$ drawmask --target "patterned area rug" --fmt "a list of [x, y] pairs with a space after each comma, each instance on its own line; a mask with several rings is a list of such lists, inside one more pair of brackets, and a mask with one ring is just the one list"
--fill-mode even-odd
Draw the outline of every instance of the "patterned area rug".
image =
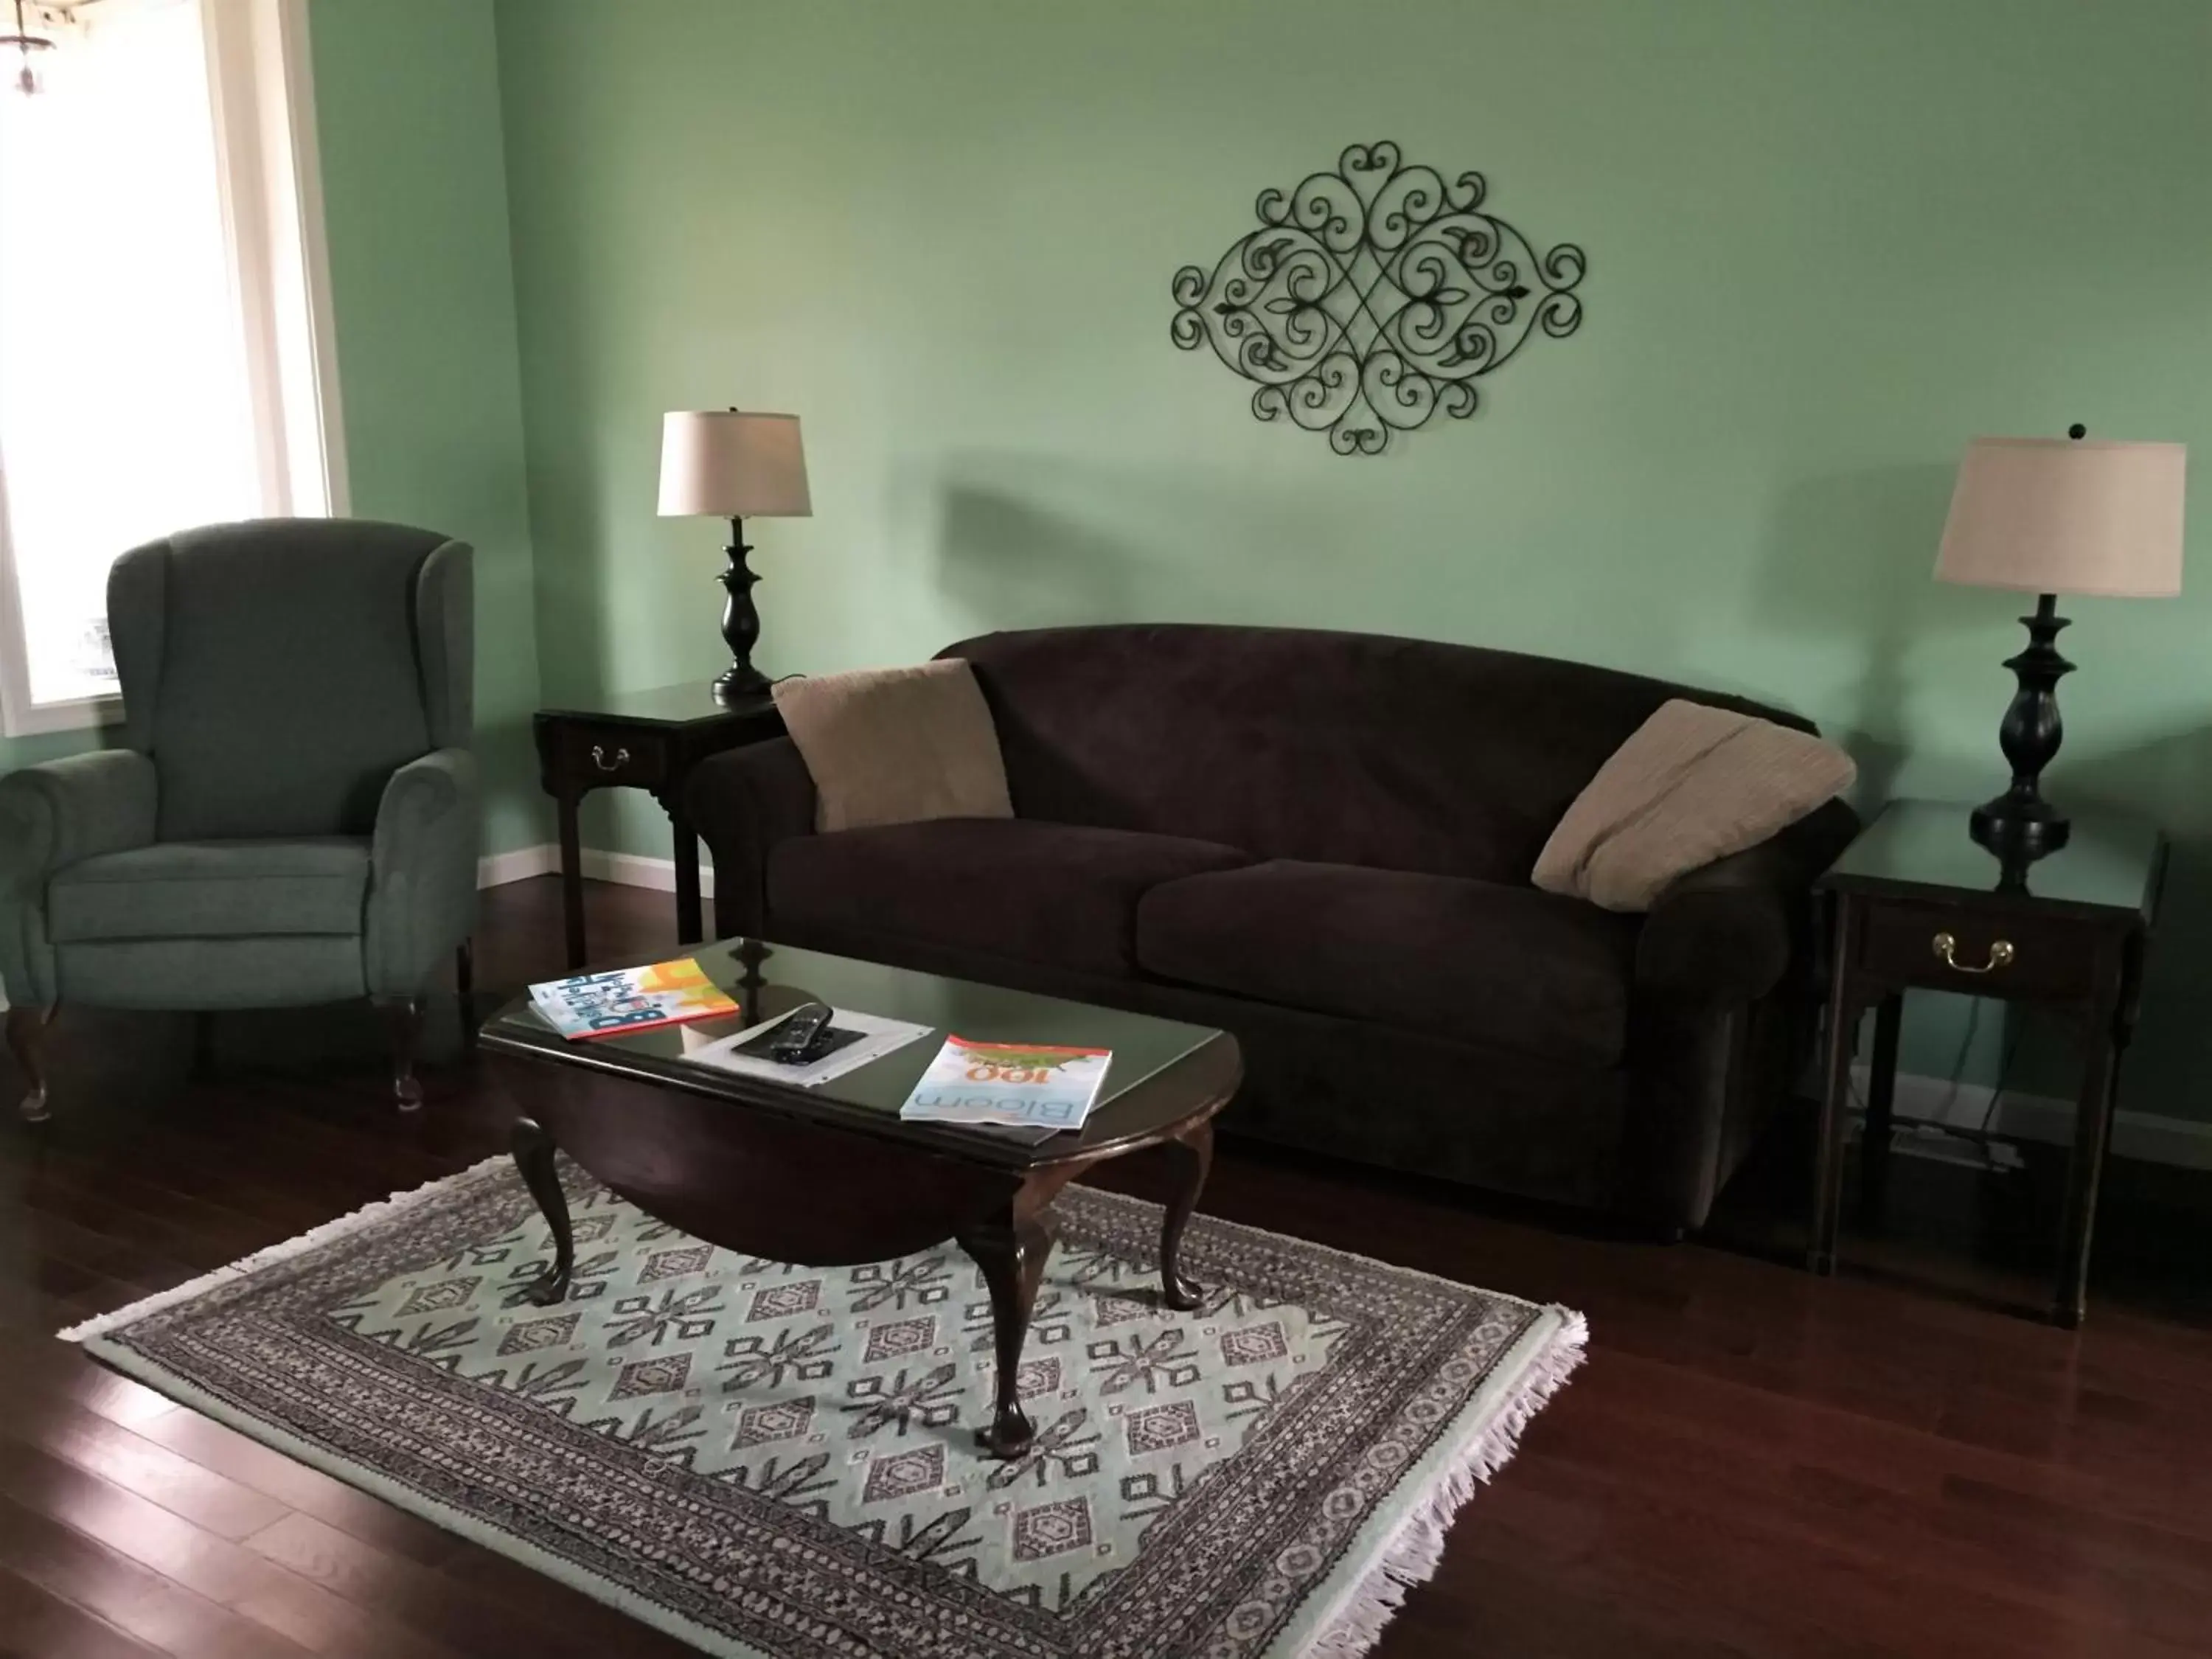
[[745, 1258], [674, 1233], [565, 1164], [579, 1261], [568, 1301], [540, 1309], [522, 1294], [551, 1255], [544, 1225], [507, 1163], [501, 1159], [366, 1211], [192, 1284], [64, 1334], [118, 1370], [299, 1458], [587, 1591], [715, 1654], [794, 1659], [1063, 1659], [1103, 1655], [1253, 1659], [1364, 1653], [1412, 1584], [1433, 1571], [1452, 1513], [1511, 1452], [1516, 1433], [1582, 1358], [1581, 1316], [1200, 1216], [1185, 1238], [1183, 1264], [1206, 1293], [1197, 1313], [1169, 1311], [1157, 1291], [1158, 1207], [1079, 1187], [1066, 1192], [1019, 1379], [1038, 1438], [1018, 1462], [990, 1462], [971, 1443], [992, 1398], [989, 1304], [976, 1269], [956, 1247], [857, 1269], [817, 1270]]

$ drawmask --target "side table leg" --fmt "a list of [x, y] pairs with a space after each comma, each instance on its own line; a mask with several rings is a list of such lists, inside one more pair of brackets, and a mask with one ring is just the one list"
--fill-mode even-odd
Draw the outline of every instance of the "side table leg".
[[1210, 1170], [1213, 1146], [1212, 1122], [1209, 1118], [1179, 1139], [1163, 1143], [1176, 1186], [1165, 1208], [1160, 1254], [1163, 1298], [1168, 1307], [1179, 1311], [1194, 1311], [1200, 1305], [1201, 1290], [1181, 1273], [1178, 1248]]
[[474, 965], [473, 940], [472, 937], [463, 940], [455, 951], [455, 982], [464, 1050], [472, 1052], [476, 1047], [478, 1027], [474, 1017]]
[[671, 790], [666, 808], [672, 825], [677, 937], [679, 945], [697, 945], [703, 938], [698, 842], [694, 827], [679, 802], [678, 791]]
[[2108, 1038], [2101, 1024], [2087, 1027], [2089, 1051], [2076, 1112], [2075, 1139], [2069, 1165], [2069, 1185], [2059, 1268], [2051, 1309], [2052, 1322], [2065, 1328], [2078, 1328], [2085, 1317], [2087, 1285], [2096, 1208], [2111, 1133], [2120, 1054], [2118, 1042]]
[[1019, 1456], [1029, 1447], [1036, 1433], [1019, 1401], [1018, 1382], [1019, 1363], [1038, 1285], [1053, 1243], [1052, 1236], [1040, 1220], [1021, 1214], [1018, 1198], [1000, 1216], [957, 1236], [957, 1243], [977, 1262], [989, 1291], [992, 1303], [996, 1370], [994, 1413], [991, 1425], [975, 1432], [978, 1445], [1001, 1460]]
[[571, 788], [563, 787], [556, 795], [556, 821], [560, 861], [560, 878], [568, 967], [581, 969], [586, 962], [586, 944], [581, 869], [578, 794]]
[[563, 1300], [574, 1267], [574, 1244], [567, 1202], [555, 1163], [556, 1145], [550, 1134], [534, 1121], [526, 1117], [516, 1121], [511, 1134], [511, 1153], [519, 1171], [549, 1226], [556, 1251], [553, 1268], [532, 1285], [528, 1299], [538, 1305], [552, 1305]]
[[1836, 921], [1836, 949], [1828, 1012], [1827, 1055], [1820, 1118], [1808, 1255], [1808, 1269], [1817, 1274], [1827, 1275], [1834, 1271], [1842, 1194], [1851, 1059], [1863, 1003], [1853, 995], [1848, 965], [1854, 921], [1849, 895], [1838, 897]]
[[1869, 1211], [1878, 1210], [1890, 1167], [1895, 1086], [1901, 1024], [1902, 993], [1890, 992], [1875, 1005], [1875, 1026], [1870, 1058], [1863, 1148], [1862, 1208]]

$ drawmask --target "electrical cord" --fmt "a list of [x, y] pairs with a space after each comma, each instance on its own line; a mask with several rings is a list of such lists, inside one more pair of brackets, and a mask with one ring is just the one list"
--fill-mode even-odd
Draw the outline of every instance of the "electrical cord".
[[[1978, 1147], [1985, 1168], [1993, 1170], [1998, 1167], [1989, 1153], [1990, 1144], [1996, 1139], [1991, 1131], [1998, 1107], [2013, 1079], [2016, 1060], [2028, 1024], [2025, 1020], [2017, 1024], [2001, 1058], [1997, 1077], [1977, 1127], [1970, 1131], [1936, 1119], [1912, 1120], [1918, 1125]], [[1950, 1073], [1950, 1100], [1955, 1100], [1978, 1029], [1986, 999], [1971, 998], [1967, 1021]], [[1854, 1080], [1849, 1087], [1850, 1101], [1863, 1116], [1869, 1110], [1865, 1097]]]
[[2017, 1024], [2001, 1061], [1996, 1082], [1992, 1090], [1977, 1133], [1984, 1141], [1990, 1138], [1997, 1108], [2014, 1074], [2014, 1067], [2029, 1023], [2022, 1019]]

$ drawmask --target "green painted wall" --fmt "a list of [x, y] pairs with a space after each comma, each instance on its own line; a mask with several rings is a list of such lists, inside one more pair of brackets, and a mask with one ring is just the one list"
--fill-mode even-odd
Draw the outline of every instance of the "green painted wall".
[[527, 729], [539, 692], [532, 577], [493, 9], [489, 0], [313, 0], [310, 21], [335, 322], [354, 514], [444, 529], [476, 548], [477, 728], [488, 789], [487, 851], [544, 842], [548, 833]]
[[0, 738], [0, 774], [91, 748], [104, 746], [107, 734], [96, 730]]
[[[706, 675], [714, 669], [717, 526], [652, 516], [659, 412], [730, 402], [803, 414], [818, 516], [757, 526], [767, 667], [781, 672], [909, 660], [978, 629], [1090, 618], [1170, 617], [1339, 624], [1571, 655], [1759, 695], [1808, 711], [1860, 756], [1868, 791], [1979, 798], [2002, 781], [1994, 741], [2018, 605], [1929, 580], [1954, 465], [1970, 435], [2063, 430], [2212, 444], [2211, 8], [2192, 0], [1115, 0], [1115, 4], [627, 0], [616, 29], [604, 0], [500, 0], [498, 15], [545, 690], [562, 696]], [[1170, 274], [1242, 234], [1255, 193], [1384, 137], [1419, 160], [1488, 172], [1493, 208], [1541, 240], [1577, 240], [1591, 252], [1583, 332], [1533, 348], [1486, 386], [1483, 412], [1365, 461], [1336, 459], [1317, 438], [1252, 421], [1238, 382], [1168, 341]], [[2211, 496], [2197, 512], [2191, 596], [2175, 603], [2075, 602], [2060, 795], [2155, 813], [2184, 843], [2131, 1097], [2138, 1108], [2212, 1117], [2212, 1024], [2197, 1016], [2192, 958], [2212, 945]], [[1916, 1009], [1909, 1061], [1948, 1071], [1961, 1028]], [[664, 850], [649, 806], [600, 830], [636, 851]]]

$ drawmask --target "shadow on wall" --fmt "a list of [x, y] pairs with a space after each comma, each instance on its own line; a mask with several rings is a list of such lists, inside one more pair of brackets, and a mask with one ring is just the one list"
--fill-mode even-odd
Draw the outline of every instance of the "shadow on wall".
[[[2123, 1104], [2130, 1110], [2212, 1121], [2212, 1020], [2207, 1020], [2201, 964], [2212, 956], [2212, 711], [2203, 725], [2095, 754], [2069, 756], [2063, 749], [2045, 777], [2045, 793], [2071, 815], [2107, 811], [2153, 819], [2173, 843], [2157, 927], [2147, 960], [2142, 1022], [2123, 1077]], [[2034, 1089], [2041, 1079], [2030, 1077], [2023, 1085]]]
[[976, 484], [953, 483], [940, 493], [936, 549], [945, 592], [993, 629], [1136, 619], [1141, 586], [1139, 556], [1130, 546], [1101, 529], [1054, 514], [1036, 503]]
[[[667, 585], [680, 574], [676, 561], [623, 561], [624, 546], [641, 533], [638, 520], [650, 514], [653, 500], [648, 483], [636, 499], [611, 502], [604, 477], [651, 478], [643, 465], [605, 465], [598, 456], [580, 453], [542, 465], [533, 455], [530, 471], [535, 534], [534, 617], [539, 634], [541, 696], [550, 701], [587, 701], [611, 689], [613, 647], [609, 623], [624, 589], [643, 577]], [[563, 449], [574, 445], [573, 434], [564, 434]], [[670, 614], [684, 614], [684, 609], [672, 605]], [[659, 527], [647, 519], [647, 532]]]
[[479, 717], [475, 726], [475, 747], [483, 774], [485, 800], [484, 853], [541, 842], [550, 836], [550, 818], [542, 791], [531, 722], [527, 717], [488, 720]]
[[1805, 480], [1785, 489], [1779, 501], [1748, 605], [1753, 619], [1783, 635], [1860, 641], [1866, 664], [1856, 690], [1841, 699], [1828, 735], [1850, 750], [1861, 769], [1856, 799], [1873, 806], [1887, 799], [1904, 757], [1904, 658], [1916, 640], [1972, 626], [1972, 614], [1932, 580], [1932, 569], [1954, 475], [1949, 466], [1915, 465], [1870, 469]]
[[1383, 632], [1419, 632], [1361, 612], [1352, 506], [1317, 485], [1312, 495], [1270, 494], [1158, 469], [1120, 471], [1050, 458], [984, 452], [951, 458], [944, 473], [908, 480], [901, 491], [930, 517], [935, 532], [921, 551], [937, 572], [939, 591], [973, 618], [969, 631], [1135, 619], [1332, 626]]

